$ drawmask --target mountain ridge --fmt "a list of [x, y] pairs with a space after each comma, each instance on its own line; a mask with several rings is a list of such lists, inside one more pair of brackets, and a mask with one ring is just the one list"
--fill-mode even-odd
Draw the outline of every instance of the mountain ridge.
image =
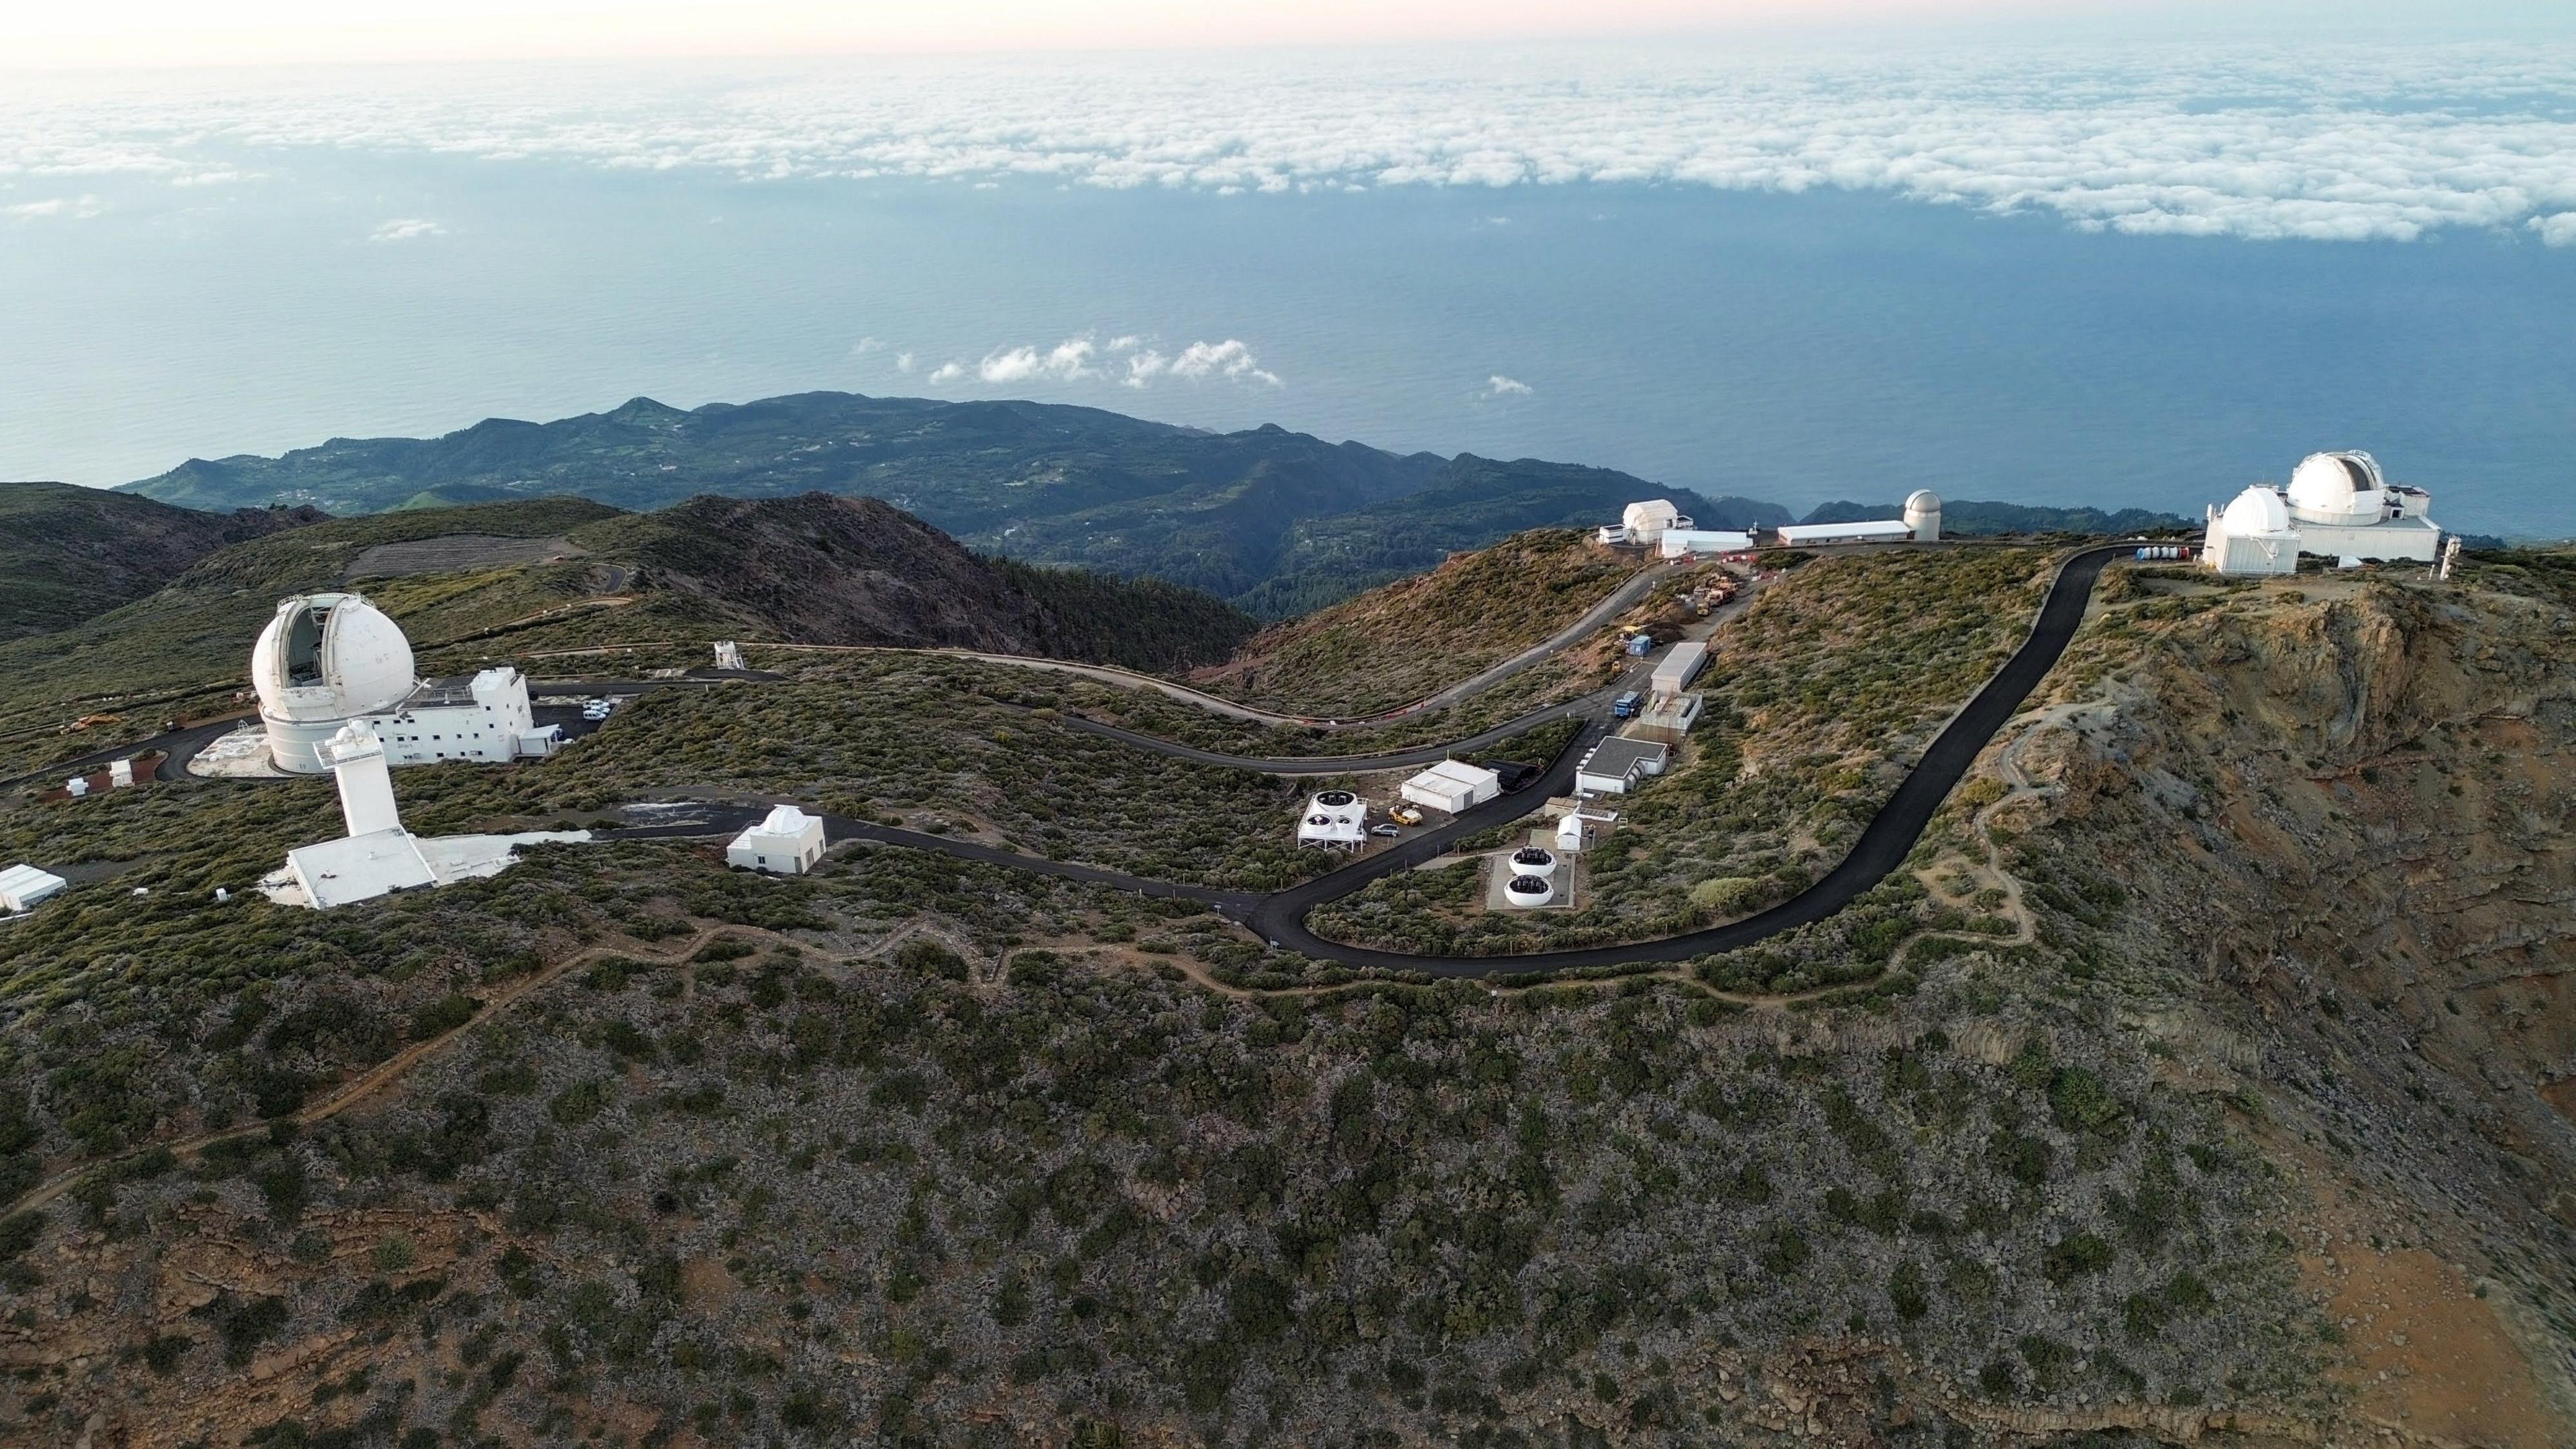
[[[668, 506], [700, 493], [759, 498], [817, 492], [882, 498], [979, 550], [1035, 562], [1149, 575], [1256, 606], [1275, 599], [1327, 602], [1525, 528], [1591, 523], [1638, 497], [1670, 496], [1687, 510], [1751, 522], [1788, 522], [1788, 511], [1750, 499], [1712, 499], [1610, 470], [1536, 460], [1393, 452], [1350, 440], [1335, 443], [1272, 423], [1224, 434], [1079, 406], [1010, 400], [961, 402], [811, 392], [683, 410], [640, 396], [611, 409], [542, 423], [494, 417], [436, 438], [336, 438], [274, 457], [197, 458], [118, 490], [184, 506], [219, 509], [253, 501], [307, 503], [338, 515], [568, 493], [632, 511]], [[1403, 501], [1426, 493], [1438, 500], [1437, 517], [1405, 517]], [[1290, 571], [1309, 574], [1289, 588], [1272, 587]], [[1308, 566], [1319, 553], [1335, 561], [1320, 573]]]

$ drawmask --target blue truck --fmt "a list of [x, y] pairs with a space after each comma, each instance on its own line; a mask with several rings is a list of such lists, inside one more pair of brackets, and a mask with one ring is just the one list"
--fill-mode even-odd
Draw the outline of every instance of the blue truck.
[[1613, 718], [1622, 719], [1634, 718], [1642, 709], [1645, 700], [1641, 692], [1629, 691], [1622, 694], [1615, 699], [1612, 708]]

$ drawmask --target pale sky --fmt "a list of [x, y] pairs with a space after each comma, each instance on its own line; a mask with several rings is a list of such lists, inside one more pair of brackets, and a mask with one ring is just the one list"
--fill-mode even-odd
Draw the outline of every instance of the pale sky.
[[0, 69], [597, 57], [1004, 51], [1483, 41], [1559, 37], [1608, 38], [1784, 26], [1826, 26], [1866, 33], [1883, 27], [1958, 22], [2049, 23], [2173, 19], [2314, 21], [2327, 30], [2366, 20], [2526, 19], [2576, 10], [2567, 0], [2258, 0], [2222, 4], [2214, 0], [843, 0], [369, 0], [0, 0]]

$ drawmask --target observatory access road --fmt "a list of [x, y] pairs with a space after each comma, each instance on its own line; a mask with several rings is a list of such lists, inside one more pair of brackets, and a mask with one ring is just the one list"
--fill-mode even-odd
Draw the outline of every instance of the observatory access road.
[[[1290, 715], [1250, 706], [1165, 679], [1108, 666], [1027, 656], [952, 649], [929, 651], [987, 662], [1075, 674], [1124, 687], [1147, 689], [1226, 717], [1263, 725], [1345, 729], [1375, 726], [1459, 703], [1525, 671], [1583, 641], [1644, 599], [1665, 576], [1663, 567], [1649, 565], [1550, 638], [1467, 678], [1400, 708], [1367, 716], [1345, 717]], [[1219, 757], [1218, 763], [1231, 763], [1247, 757]], [[1271, 770], [1275, 773], [1320, 773], [1306, 770]]]
[[[1747, 946], [1838, 913], [1901, 866], [1938, 809], [1980, 754], [2057, 662], [2080, 625], [2103, 567], [2129, 546], [2096, 546], [2064, 560], [2024, 643], [1947, 724], [1837, 867], [1798, 895], [1746, 919], [1656, 940], [1552, 952], [1470, 957], [1428, 956], [1346, 945], [1319, 937], [1305, 923], [1312, 910], [1398, 871], [1436, 859], [1462, 838], [1519, 821], [1570, 788], [1583, 754], [1609, 732], [1611, 722], [1597, 712], [1541, 778], [1387, 849], [1305, 883], [1269, 895], [1178, 884], [825, 814], [827, 837], [935, 850], [952, 856], [1155, 896], [1196, 900], [1245, 925], [1277, 947], [1349, 967], [1446, 977], [1486, 978], [1673, 963]], [[690, 818], [609, 832], [614, 838], [702, 837], [735, 832], [764, 815], [772, 801], [758, 804], [667, 807]], [[1142, 747], [1190, 759], [1208, 753], [1119, 731]]]

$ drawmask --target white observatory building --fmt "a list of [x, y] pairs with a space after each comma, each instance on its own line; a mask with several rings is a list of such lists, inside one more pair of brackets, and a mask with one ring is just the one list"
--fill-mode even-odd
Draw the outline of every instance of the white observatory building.
[[2331, 556], [2350, 563], [2366, 559], [2436, 561], [2443, 533], [2429, 516], [2430, 495], [2421, 489], [2388, 483], [2379, 464], [2366, 451], [2313, 453], [2299, 464], [2286, 491], [2263, 484], [2252, 485], [2223, 508], [2210, 507], [2202, 561], [2221, 574], [2294, 574], [2300, 553]]
[[1603, 526], [1596, 533], [1597, 542], [1607, 545], [1625, 544], [1647, 547], [1655, 547], [1668, 530], [1692, 530], [1695, 520], [1681, 514], [1671, 500], [1657, 499], [1635, 502], [1625, 506], [1620, 524]]
[[826, 845], [824, 820], [806, 813], [790, 803], [775, 805], [761, 821], [745, 829], [728, 844], [726, 856], [728, 865], [775, 874], [803, 875], [821, 860]]
[[250, 669], [271, 760], [282, 772], [317, 775], [333, 767], [323, 747], [352, 720], [372, 724], [389, 766], [466, 760], [496, 763], [550, 755], [562, 745], [561, 729], [535, 725], [525, 679], [512, 667], [489, 668], [467, 678], [423, 682], [415, 676], [412, 650], [400, 627], [364, 597], [353, 593], [319, 593], [284, 599], [254, 645]]
[[1908, 495], [1903, 507], [1902, 520], [1916, 543], [1938, 541], [1941, 536], [1941, 499], [1929, 489], [1919, 489]]

